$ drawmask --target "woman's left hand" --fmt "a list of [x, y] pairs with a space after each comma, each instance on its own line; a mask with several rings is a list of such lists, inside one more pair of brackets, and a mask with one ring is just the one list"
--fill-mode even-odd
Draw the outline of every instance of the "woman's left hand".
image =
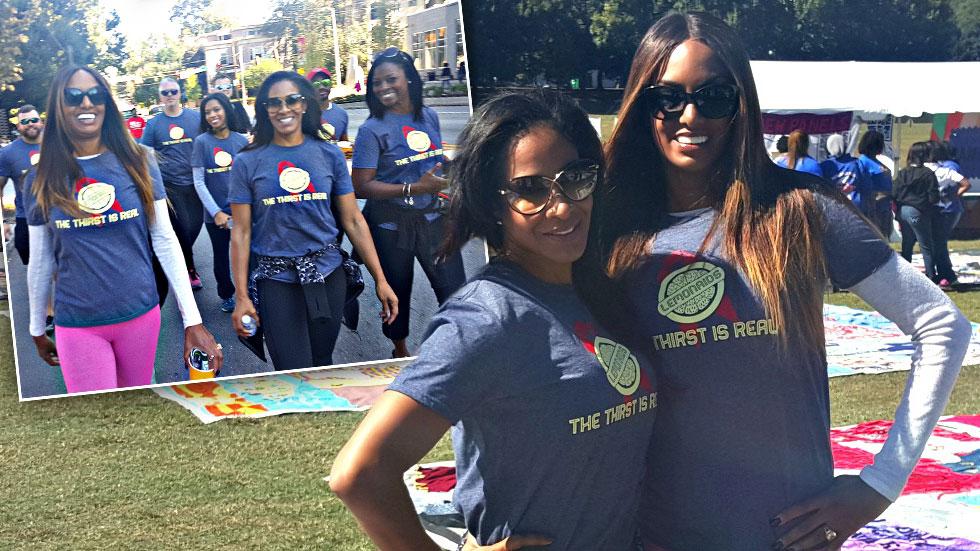
[[856, 475], [844, 475], [836, 477], [832, 485], [823, 493], [792, 506], [772, 519], [773, 526], [793, 526], [773, 543], [772, 549], [800, 551], [815, 550], [839, 550], [848, 538], [869, 522], [873, 521], [891, 504], [889, 500], [870, 487]]
[[212, 334], [205, 328], [203, 324], [198, 324], [185, 328], [184, 349], [184, 358], [185, 364], [193, 348], [197, 348], [206, 353], [211, 361], [211, 366], [216, 376], [223, 365], [223, 353], [220, 345], [215, 340]]
[[376, 293], [381, 305], [381, 309], [380, 316], [384, 324], [391, 324], [396, 318], [398, 314], [398, 299], [394, 291], [385, 280], [376, 284]]

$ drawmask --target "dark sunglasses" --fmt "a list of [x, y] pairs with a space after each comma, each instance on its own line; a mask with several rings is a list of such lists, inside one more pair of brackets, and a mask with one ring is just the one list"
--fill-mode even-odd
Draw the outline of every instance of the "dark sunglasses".
[[230, 84], [220, 84], [215, 86], [216, 91], [217, 90], [231, 90], [233, 87], [233, 85], [229, 83]]
[[287, 107], [292, 107], [306, 99], [302, 94], [295, 93], [282, 97], [269, 97], [263, 102], [267, 108], [271, 108], [276, 109], [280, 108], [284, 105]]
[[589, 197], [595, 191], [600, 173], [598, 164], [594, 161], [586, 159], [579, 159], [565, 166], [554, 178], [538, 175], [518, 177], [510, 181], [504, 188], [499, 190], [514, 211], [524, 215], [534, 215], [545, 209], [559, 192], [572, 201], [581, 201]]
[[410, 55], [402, 51], [396, 47], [389, 47], [379, 53], [375, 56], [375, 60], [387, 58], [400, 58], [406, 61], [408, 63], [412, 65], [413, 61]]
[[678, 120], [688, 104], [692, 103], [697, 107], [699, 115], [711, 119], [722, 119], [732, 117], [739, 108], [739, 95], [738, 88], [731, 84], [709, 84], [689, 94], [675, 86], [656, 85], [648, 87], [643, 91], [643, 96], [648, 112], [652, 117], [662, 120]]
[[37, 117], [32, 117], [34, 118], [20, 119], [19, 120], [19, 124], [24, 125], [34, 124], [38, 123], [42, 120], [41, 119]]
[[315, 87], [330, 87], [332, 84], [332, 80], [329, 78], [324, 78], [324, 79], [312, 81], [311, 84]]
[[162, 96], [172, 96], [176, 95], [180, 93], [180, 89], [168, 89], [164, 90], [160, 90], [159, 93]]
[[84, 91], [77, 88], [66, 88], [64, 91], [64, 100], [67, 105], [74, 107], [80, 106], [87, 96], [93, 105], [104, 105], [108, 99], [108, 95], [105, 89], [97, 86]]

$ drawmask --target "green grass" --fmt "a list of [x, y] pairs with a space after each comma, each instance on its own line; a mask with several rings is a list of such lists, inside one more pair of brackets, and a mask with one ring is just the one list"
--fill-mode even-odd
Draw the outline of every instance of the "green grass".
[[[18, 403], [9, 320], [0, 316], [0, 465], [0, 549], [17, 548], [43, 549], [160, 548], [200, 549], [242, 547], [277, 549], [312, 548], [338, 550], [372, 549], [340, 502], [332, 496], [323, 480], [335, 455], [363, 415], [352, 413], [286, 415], [256, 420], [226, 420], [206, 427], [184, 410], [147, 390]], [[837, 377], [830, 381], [833, 426], [892, 417], [906, 378], [905, 372], [868, 376]], [[980, 365], [964, 368], [947, 413], [980, 413]], [[951, 294], [971, 320], [980, 320], [980, 292]], [[867, 307], [847, 292], [828, 295], [828, 302], [855, 307]], [[446, 438], [425, 460], [446, 459], [452, 457]], [[957, 242], [954, 250], [980, 249], [980, 242]]]

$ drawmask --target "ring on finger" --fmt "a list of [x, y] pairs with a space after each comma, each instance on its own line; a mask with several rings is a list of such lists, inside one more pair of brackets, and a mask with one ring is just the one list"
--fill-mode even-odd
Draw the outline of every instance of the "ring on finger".
[[223, 348], [221, 344], [222, 343], [216, 343], [216, 349], [218, 350], [222, 350]]
[[837, 532], [836, 532], [828, 526], [824, 525], [823, 529], [825, 538], [829, 542], [835, 540], [838, 536]]

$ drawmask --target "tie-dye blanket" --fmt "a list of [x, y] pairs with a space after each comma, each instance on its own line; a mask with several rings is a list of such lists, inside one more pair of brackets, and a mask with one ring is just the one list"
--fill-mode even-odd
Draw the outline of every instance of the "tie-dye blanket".
[[[937, 426], [901, 497], [876, 520], [860, 530], [844, 543], [843, 549], [851, 551], [936, 551], [941, 550], [980, 551], [980, 419], [980, 415], [944, 417]], [[452, 515], [452, 492], [455, 485], [455, 472], [451, 462], [418, 465], [406, 473], [404, 479], [419, 516], [430, 535], [445, 549], [453, 549], [464, 529], [460, 515]], [[837, 474], [855, 474], [872, 461], [873, 454], [879, 450], [891, 425], [890, 421], [875, 421], [849, 427], [832, 429], [831, 436]]]
[[[910, 338], [902, 333], [897, 326], [876, 312], [869, 312], [836, 305], [824, 305], [824, 322], [829, 377], [858, 374], [874, 374], [886, 372], [908, 370], [910, 366], [913, 348]], [[974, 323], [971, 342], [963, 365], [980, 364], [980, 324]]]
[[155, 388], [156, 393], [179, 404], [189, 410], [205, 424], [232, 417], [258, 418], [285, 413], [336, 411], [361, 411], [369, 408], [396, 376], [401, 365], [386, 365], [327, 369], [294, 373], [278, 374], [185, 384]]

